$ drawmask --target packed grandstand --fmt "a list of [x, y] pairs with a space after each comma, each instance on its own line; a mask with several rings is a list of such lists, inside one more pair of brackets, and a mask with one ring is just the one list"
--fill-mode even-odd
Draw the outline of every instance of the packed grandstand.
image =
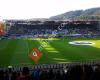
[[67, 37], [65, 38], [70, 37], [96, 37], [100, 36], [100, 22], [98, 21], [37, 21], [21, 20], [7, 20], [5, 21], [6, 23], [6, 35], [4, 36], [13, 37], [11, 36], [22, 37], [49, 37], [49, 36], [54, 34], [56, 38], [57, 37]]
[[[41, 21], [23, 20], [5, 20], [4, 24], [4, 28], [0, 28], [0, 40], [8, 40], [12, 39], [16, 40], [23, 39], [38, 39], [36, 38], [43, 39], [47, 39], [51, 38], [58, 39], [58, 38], [62, 40], [64, 39], [66, 41], [65, 39], [98, 39], [99, 41], [100, 37], [100, 21]], [[56, 62], [48, 64], [44, 62], [43, 63], [45, 64], [39, 64], [37, 63], [33, 65], [34, 64], [25, 65], [21, 64], [20, 66], [16, 66], [12, 67], [11, 63], [9, 67], [7, 64], [8, 68], [3, 67], [2, 68], [0, 63], [0, 80], [100, 80], [99, 75], [100, 77], [100, 69], [99, 54], [93, 56], [91, 58], [89, 53], [89, 56], [88, 56], [90, 59], [95, 58], [94, 56], [98, 57], [96, 61], [92, 60], [91, 61], [87, 61], [87, 59], [84, 61], [83, 62], [81, 61], [69, 63], [65, 63], [57, 64]], [[2, 51], [1, 49], [3, 48], [0, 48], [1, 52]], [[98, 53], [99, 53], [99, 49], [98, 48]], [[49, 59], [49, 56], [46, 58]], [[81, 43], [76, 42], [79, 44]], [[86, 58], [81, 57], [84, 59]], [[78, 59], [78, 57], [75, 58]], [[61, 45], [60, 42], [59, 44]], [[70, 57], [72, 58], [71, 55]], [[79, 57], [81, 58], [80, 55]], [[60, 59], [63, 60], [65, 59]], [[3, 29], [3, 33], [2, 31]], [[55, 41], [54, 43], [56, 43]], [[81, 45], [80, 47], [82, 47]], [[41, 58], [40, 60], [42, 60]], [[41, 61], [40, 63], [42, 63]], [[89, 45], [89, 42], [88, 43]], [[20, 50], [21, 52], [21, 49]], [[1, 62], [2, 64], [2, 61]], [[5, 62], [6, 64], [6, 61]]]

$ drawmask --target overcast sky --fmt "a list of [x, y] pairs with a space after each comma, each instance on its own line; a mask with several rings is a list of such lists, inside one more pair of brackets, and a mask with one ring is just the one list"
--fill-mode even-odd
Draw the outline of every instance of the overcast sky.
[[0, 0], [0, 16], [1, 16], [0, 18], [7, 19], [22, 19], [37, 18], [48, 18], [48, 17], [63, 13], [67, 12], [68, 11], [82, 9], [84, 9], [96, 7], [100, 7], [100, 0]]

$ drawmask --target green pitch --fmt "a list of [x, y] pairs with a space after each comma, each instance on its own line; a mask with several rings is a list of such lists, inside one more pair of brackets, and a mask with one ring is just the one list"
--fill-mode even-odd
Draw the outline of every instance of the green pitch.
[[[66, 39], [10, 39], [8, 40], [0, 40], [0, 66], [8, 66], [10, 65], [15, 66], [19, 66], [37, 64], [46, 64], [63, 63], [69, 63], [77, 61], [79, 62], [80, 61], [98, 60], [100, 59], [100, 40], [96, 39], [92, 40], [94, 39], [78, 39], [79, 42], [79, 40], [82, 41], [90, 41], [95, 43], [95, 45], [73, 45], [69, 44], [70, 41], [74, 41], [76, 40]], [[31, 52], [33, 48], [37, 48], [42, 52], [42, 56], [37, 63], [33, 61], [33, 60], [29, 58], [28, 54], [30, 54], [30, 52]]]

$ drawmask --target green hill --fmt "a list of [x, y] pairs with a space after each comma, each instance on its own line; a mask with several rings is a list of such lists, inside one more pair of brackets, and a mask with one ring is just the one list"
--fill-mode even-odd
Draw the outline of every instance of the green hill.
[[91, 8], [89, 9], [83, 10], [79, 10], [71, 11], [58, 15], [50, 17], [51, 20], [100, 20], [100, 8]]

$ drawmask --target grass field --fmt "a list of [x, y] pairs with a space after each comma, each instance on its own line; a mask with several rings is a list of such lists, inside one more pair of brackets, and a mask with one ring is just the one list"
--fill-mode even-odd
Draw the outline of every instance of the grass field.
[[[99, 60], [100, 58], [100, 40], [98, 39], [93, 39], [95, 40], [89, 39], [78, 39], [79, 42], [79, 40], [82, 41], [90, 41], [95, 43], [95, 45], [72, 45], [67, 42], [73, 41], [75, 40], [61, 39], [51, 39], [53, 40], [49, 39], [9, 39], [7, 40], [0, 40], [0, 66], [7, 66], [11, 65], [15, 66], [19, 66], [35, 64], [47, 64], [62, 63], [66, 63], [78, 61], [82, 61], [95, 60]], [[29, 55], [33, 48], [38, 48], [42, 45], [43, 48], [40, 49], [42, 53], [42, 56], [37, 63], [32, 60], [28, 55]]]

